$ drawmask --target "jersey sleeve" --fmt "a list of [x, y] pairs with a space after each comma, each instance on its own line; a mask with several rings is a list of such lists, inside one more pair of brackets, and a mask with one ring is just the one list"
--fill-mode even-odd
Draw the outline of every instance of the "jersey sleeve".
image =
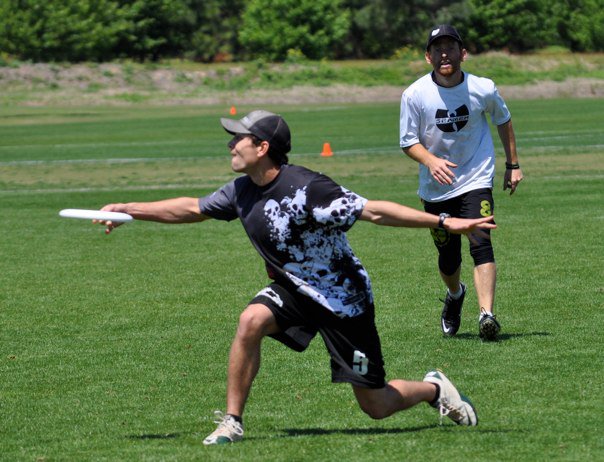
[[228, 183], [216, 191], [207, 196], [199, 198], [199, 205], [201, 213], [215, 219], [229, 221], [236, 219], [238, 216], [235, 204], [235, 181]]
[[309, 184], [307, 191], [307, 206], [313, 218], [316, 222], [331, 228], [339, 228], [343, 231], [347, 231], [356, 221], [360, 216], [367, 201], [365, 198], [337, 184], [330, 178], [324, 175], [320, 175]]
[[491, 98], [489, 100], [489, 106], [488, 111], [491, 116], [491, 120], [493, 124], [498, 126], [503, 124], [509, 121], [511, 117], [510, 111], [509, 110], [503, 99], [500, 95], [494, 83], [491, 94]]
[[405, 91], [402, 96], [401, 100], [400, 117], [400, 147], [403, 148], [409, 147], [420, 142], [419, 138], [420, 114], [418, 107], [414, 101], [414, 93], [410, 91]]

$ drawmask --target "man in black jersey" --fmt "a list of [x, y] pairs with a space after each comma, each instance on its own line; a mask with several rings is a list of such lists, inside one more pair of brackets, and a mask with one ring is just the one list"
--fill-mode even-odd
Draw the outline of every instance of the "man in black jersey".
[[[493, 229], [492, 217], [474, 219], [444, 218], [391, 202], [368, 200], [337, 184], [325, 175], [288, 163], [291, 140], [289, 128], [281, 116], [257, 109], [240, 120], [221, 119], [222, 127], [233, 136], [229, 144], [232, 170], [244, 174], [203, 198], [184, 197], [145, 203], [118, 203], [105, 206], [102, 210], [128, 213], [137, 219], [169, 223], [201, 222], [212, 218], [227, 221], [239, 219], [258, 253], [263, 257], [271, 282], [252, 299], [241, 315], [229, 358], [226, 414], [216, 411], [218, 428], [203, 441], [207, 445], [240, 441], [243, 436], [242, 416], [252, 383], [259, 369], [262, 338], [269, 336], [297, 351], [303, 351], [318, 332], [324, 340], [331, 358], [332, 382], [349, 382], [361, 409], [374, 419], [381, 419], [425, 401], [460, 425], [477, 425], [477, 418], [473, 406], [440, 371], [429, 371], [422, 381], [386, 380], [380, 342], [374, 320], [374, 301], [369, 276], [349, 245], [345, 232], [359, 219], [387, 226], [430, 228], [440, 227], [452, 233], [481, 235], [485, 229]], [[120, 224], [103, 221], [107, 234]]]

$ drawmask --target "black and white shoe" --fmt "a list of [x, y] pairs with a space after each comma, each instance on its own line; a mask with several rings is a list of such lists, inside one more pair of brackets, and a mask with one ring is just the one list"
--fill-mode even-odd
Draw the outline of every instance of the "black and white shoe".
[[441, 316], [441, 325], [442, 331], [445, 336], [453, 336], [458, 332], [461, 322], [461, 312], [466, 292], [466, 285], [460, 283], [462, 290], [462, 295], [457, 299], [452, 298], [448, 290], [447, 292], [445, 300], [441, 300], [444, 304]]
[[498, 335], [501, 328], [500, 323], [496, 319], [495, 315], [486, 311], [482, 308], [479, 320], [479, 335], [482, 340], [492, 341], [496, 340]]

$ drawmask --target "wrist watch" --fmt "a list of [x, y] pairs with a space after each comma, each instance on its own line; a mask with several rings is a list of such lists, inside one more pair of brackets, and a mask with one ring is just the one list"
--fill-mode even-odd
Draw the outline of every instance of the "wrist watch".
[[438, 228], [445, 229], [444, 227], [444, 223], [445, 219], [450, 218], [451, 218], [451, 215], [447, 213], [441, 213], [439, 216]]

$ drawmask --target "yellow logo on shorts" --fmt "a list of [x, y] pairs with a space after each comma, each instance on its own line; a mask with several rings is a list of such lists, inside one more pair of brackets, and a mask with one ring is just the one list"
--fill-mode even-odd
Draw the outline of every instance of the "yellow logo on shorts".
[[440, 228], [431, 228], [430, 231], [433, 239], [436, 245], [440, 247], [445, 245], [449, 242], [450, 238], [450, 234], [445, 230]]
[[492, 208], [491, 203], [487, 200], [482, 200], [480, 206], [481, 204], [480, 214], [484, 217], [491, 216], [492, 214]]

